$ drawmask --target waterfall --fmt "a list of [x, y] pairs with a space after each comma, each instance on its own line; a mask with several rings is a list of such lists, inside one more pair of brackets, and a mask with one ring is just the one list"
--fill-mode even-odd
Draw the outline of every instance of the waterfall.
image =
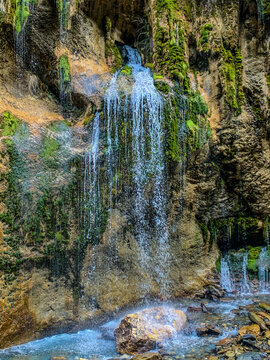
[[264, 0], [257, 0], [257, 1], [258, 17], [262, 24], [263, 22], [264, 24]]
[[5, 3], [3, 0], [0, 0], [0, 12], [5, 13], [6, 12], [6, 8]]
[[96, 217], [99, 212], [100, 203], [99, 180], [98, 156], [99, 148], [100, 125], [99, 122], [99, 113], [97, 113], [93, 121], [91, 132], [91, 140], [90, 149], [85, 157], [84, 164], [84, 181], [83, 183], [84, 187], [83, 191], [84, 195], [84, 223], [85, 237], [89, 239], [92, 231], [94, 230], [94, 226], [96, 222]]
[[[93, 219], [98, 212], [95, 207], [100, 203], [100, 208], [105, 206], [111, 214], [118, 202], [118, 193], [122, 185], [121, 178], [125, 172], [132, 183], [132, 194], [131, 200], [133, 204], [130, 215], [134, 225], [135, 237], [139, 248], [138, 259], [142, 271], [141, 288], [142, 298], [149, 293], [150, 284], [157, 283], [162, 297], [166, 299], [168, 292], [168, 278], [170, 257], [166, 213], [167, 196], [165, 176], [165, 164], [163, 122], [164, 116], [163, 110], [164, 106], [162, 97], [156, 89], [149, 69], [142, 67], [139, 53], [134, 49], [128, 46], [123, 46], [123, 56], [132, 71], [133, 81], [131, 91], [122, 95], [119, 85], [122, 76], [120, 70], [114, 74], [105, 93], [104, 106], [104, 132], [105, 138], [99, 139], [99, 118], [96, 116], [91, 129], [91, 148], [85, 159], [84, 189], [85, 215], [84, 225], [85, 229], [85, 237], [90, 239], [95, 223]], [[102, 200], [99, 190], [99, 175], [101, 163], [104, 170], [102, 193], [106, 192], [106, 204], [101, 204]], [[115, 238], [110, 245], [117, 263], [117, 246]], [[105, 148], [101, 155], [102, 161], [98, 157], [99, 141], [104, 143]], [[121, 153], [125, 158], [121, 164]], [[112, 224], [108, 223], [109, 232]]]
[[250, 288], [248, 281], [247, 269], [248, 261], [248, 253], [246, 253], [243, 255], [242, 272], [241, 290], [242, 295], [243, 294], [249, 294], [251, 293]]
[[149, 69], [142, 67], [141, 60], [137, 51], [125, 45], [124, 50], [128, 59], [128, 65], [131, 67], [135, 82], [131, 97], [131, 107], [133, 116], [132, 121], [132, 149], [133, 171], [134, 181], [136, 194], [135, 205], [135, 213], [138, 237], [139, 244], [142, 250], [142, 259], [144, 266], [149, 260], [149, 250], [145, 230], [145, 219], [147, 216], [146, 200], [144, 196], [145, 188], [150, 176], [153, 180], [153, 184], [152, 205], [154, 217], [155, 237], [158, 241], [156, 261], [156, 271], [162, 295], [166, 297], [168, 285], [167, 275], [169, 258], [169, 249], [165, 207], [166, 207], [166, 195], [164, 175], [164, 161], [163, 134], [162, 124], [163, 114], [163, 99], [156, 89]]
[[269, 284], [269, 277], [270, 263], [270, 259], [268, 247], [264, 247], [263, 249], [262, 247], [259, 257], [258, 263], [259, 271], [258, 269], [259, 281], [259, 292], [264, 293], [266, 293], [270, 291]]
[[232, 279], [229, 264], [229, 257], [223, 257], [221, 260], [221, 277], [220, 284], [223, 289], [228, 293], [233, 293], [235, 289], [234, 283]]
[[112, 208], [112, 196], [113, 188], [115, 193], [117, 193], [117, 173], [119, 162], [119, 135], [118, 128], [120, 112], [120, 98], [118, 86], [117, 79], [119, 72], [116, 72], [112, 78], [110, 82], [109, 86], [105, 93], [104, 108], [105, 117], [107, 125], [106, 124], [107, 136], [107, 152], [106, 156], [107, 168], [107, 179], [109, 190], [109, 207]]

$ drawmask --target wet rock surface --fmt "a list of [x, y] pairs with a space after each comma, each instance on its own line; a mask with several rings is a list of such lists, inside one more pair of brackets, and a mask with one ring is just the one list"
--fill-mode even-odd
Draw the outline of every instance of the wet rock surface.
[[157, 344], [160, 344], [173, 336], [177, 332], [181, 331], [186, 326], [187, 320], [185, 313], [183, 311], [165, 307], [157, 307], [153, 308], [150, 308], [137, 313], [128, 315], [121, 321], [119, 326], [115, 329], [114, 334], [116, 339], [117, 351], [122, 354], [135, 354], [144, 352], [155, 348]]

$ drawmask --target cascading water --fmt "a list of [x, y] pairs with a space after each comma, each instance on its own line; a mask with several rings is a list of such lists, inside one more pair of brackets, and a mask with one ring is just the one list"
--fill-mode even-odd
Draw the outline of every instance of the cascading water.
[[0, 12], [5, 13], [6, 11], [6, 9], [5, 4], [3, 0], [0, 0]]
[[262, 248], [259, 256], [258, 265], [259, 286], [259, 292], [264, 293], [268, 293], [270, 290], [269, 277], [270, 263], [269, 248], [267, 247], [263, 247], [265, 248]]
[[257, 0], [257, 1], [258, 17], [262, 24], [263, 22], [264, 24], [264, 1], [262, 0]]
[[250, 294], [251, 292], [248, 280], [247, 268], [248, 262], [248, 253], [246, 253], [243, 255], [242, 272], [241, 290], [242, 295], [243, 294]]
[[107, 168], [107, 181], [109, 189], [109, 208], [113, 207], [112, 206], [112, 196], [113, 188], [115, 193], [117, 192], [117, 172], [119, 164], [119, 152], [117, 151], [119, 148], [119, 136], [118, 127], [120, 112], [120, 98], [118, 86], [117, 79], [119, 72], [116, 72], [112, 78], [110, 82], [109, 86], [105, 94], [104, 109], [105, 116], [107, 125], [106, 127], [107, 133], [107, 152], [106, 156]]
[[100, 130], [99, 117], [99, 113], [97, 113], [95, 117], [92, 125], [91, 134], [91, 146], [89, 151], [85, 157], [85, 161], [84, 168], [85, 166], [84, 177], [84, 197], [83, 201], [84, 205], [84, 224], [85, 236], [88, 240], [94, 228], [95, 223], [95, 219], [99, 211], [100, 204], [99, 181], [99, 171], [98, 162], [99, 142]]
[[129, 65], [132, 69], [135, 82], [131, 97], [131, 105], [133, 116], [132, 137], [133, 141], [132, 148], [133, 174], [136, 194], [135, 205], [135, 216], [139, 243], [142, 250], [142, 260], [144, 265], [148, 262], [149, 250], [145, 233], [146, 203], [144, 196], [145, 187], [150, 177], [153, 179], [153, 193], [152, 204], [154, 216], [155, 238], [158, 239], [158, 247], [156, 259], [156, 271], [162, 295], [166, 296], [168, 286], [167, 281], [168, 278], [166, 268], [168, 266], [169, 256], [168, 234], [166, 222], [166, 215], [165, 211], [166, 201], [164, 174], [164, 156], [162, 124], [163, 112], [163, 102], [162, 98], [156, 89], [151, 75], [149, 69], [142, 67], [140, 57], [136, 50], [126, 46], [124, 49], [127, 55]]
[[232, 278], [231, 275], [229, 264], [229, 260], [228, 257], [223, 257], [221, 260], [221, 267], [220, 269], [221, 273], [221, 277], [220, 284], [223, 289], [228, 293], [233, 293], [235, 289], [235, 286]]
[[[142, 298], [148, 294], [150, 283], [154, 281], [158, 283], [161, 297], [166, 298], [168, 291], [168, 279], [170, 255], [169, 249], [166, 210], [165, 164], [164, 147], [164, 137], [162, 124], [163, 120], [163, 99], [156, 89], [149, 69], [143, 67], [138, 52], [130, 47], [123, 46], [123, 55], [132, 71], [134, 81], [131, 91], [122, 97], [118, 82], [122, 80], [120, 71], [115, 73], [111, 80], [105, 95], [104, 104], [105, 125], [104, 125], [106, 137], [104, 144], [106, 148], [102, 161], [98, 162], [97, 154], [98, 144], [97, 117], [91, 130], [92, 144], [97, 144], [92, 146], [85, 163], [84, 187], [90, 189], [86, 194], [88, 204], [96, 204], [101, 201], [96, 188], [99, 183], [99, 164], [101, 163], [105, 170], [105, 177], [106, 205], [109, 215], [108, 232], [111, 229], [110, 215], [117, 204], [119, 190], [123, 184], [118, 176], [124, 168], [133, 185], [132, 200], [134, 204], [131, 215], [134, 224], [135, 236], [139, 247], [138, 258], [143, 276], [141, 280], [141, 294]], [[117, 239], [110, 239], [111, 253], [117, 262]], [[120, 162], [121, 150], [125, 155], [125, 166]], [[85, 237], [89, 233], [90, 221], [86, 222]], [[86, 217], [92, 217], [89, 213]], [[150, 218], [149, 213], [153, 214]], [[123, 123], [125, 127], [123, 132]]]

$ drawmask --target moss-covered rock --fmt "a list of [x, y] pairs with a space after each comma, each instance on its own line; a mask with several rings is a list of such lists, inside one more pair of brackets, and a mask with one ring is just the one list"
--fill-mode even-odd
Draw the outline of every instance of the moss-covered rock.
[[261, 247], [249, 247], [248, 252], [248, 271], [253, 273], [256, 274], [257, 274], [258, 270], [258, 259], [261, 251]]

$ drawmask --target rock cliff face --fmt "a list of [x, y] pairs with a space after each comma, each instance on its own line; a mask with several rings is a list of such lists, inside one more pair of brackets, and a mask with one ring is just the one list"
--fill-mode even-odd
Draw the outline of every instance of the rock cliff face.
[[[0, 282], [1, 300], [0, 345], [5, 347], [38, 337], [51, 331], [85, 325], [123, 308], [139, 302], [144, 298], [174, 298], [189, 295], [205, 296], [219, 281], [217, 266], [221, 250], [227, 247], [224, 234], [230, 227], [231, 247], [262, 246], [265, 238], [267, 218], [270, 214], [270, 140], [269, 104], [270, 80], [269, 32], [270, 5], [268, 0], [214, 0], [84, 1], [49, 0], [25, 1], [0, 0], [0, 149]], [[114, 72], [121, 69], [121, 99], [131, 92], [134, 81], [120, 49], [126, 44], [138, 49], [144, 66], [149, 68], [155, 80], [155, 85], [165, 103], [163, 122], [165, 144], [166, 194], [166, 216], [168, 232], [168, 257], [160, 252], [156, 240], [163, 236], [161, 230], [150, 242], [147, 268], [141, 265], [137, 230], [133, 215], [136, 199], [134, 180], [130, 179], [129, 165], [121, 142], [118, 150], [120, 164], [114, 178], [119, 178], [119, 185], [107, 189], [106, 154], [107, 118], [104, 98]], [[95, 227], [91, 228], [89, 197], [92, 190], [86, 185], [90, 143], [96, 113], [99, 112], [101, 135], [99, 139], [101, 207], [95, 210]], [[163, 255], [167, 292], [161, 292], [157, 266]], [[155, 209], [148, 207], [145, 216], [149, 227], [156, 228], [153, 220]], [[145, 192], [146, 203], [150, 203], [153, 184], [150, 180]], [[118, 119], [121, 134], [125, 134], [124, 115]], [[238, 235], [245, 229], [247, 245]]]

